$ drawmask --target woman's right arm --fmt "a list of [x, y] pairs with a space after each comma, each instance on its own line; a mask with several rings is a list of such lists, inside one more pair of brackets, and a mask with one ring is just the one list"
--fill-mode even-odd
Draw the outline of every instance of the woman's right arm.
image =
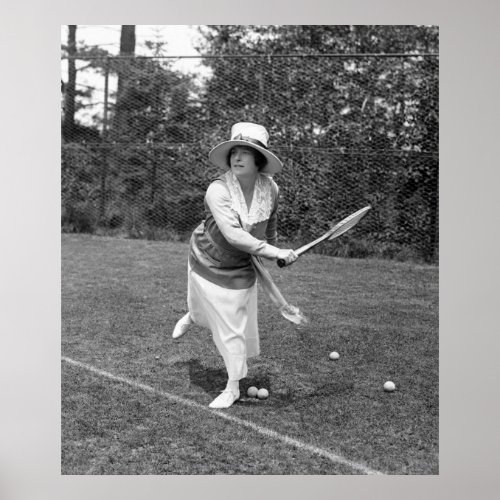
[[289, 251], [280, 249], [256, 238], [242, 228], [237, 214], [231, 207], [231, 200], [229, 192], [226, 186], [221, 182], [216, 182], [211, 183], [207, 190], [205, 199], [210, 210], [219, 229], [224, 237], [231, 245], [240, 250], [250, 254], [270, 259], [274, 259], [283, 258], [283, 253], [286, 252], [289, 259]]

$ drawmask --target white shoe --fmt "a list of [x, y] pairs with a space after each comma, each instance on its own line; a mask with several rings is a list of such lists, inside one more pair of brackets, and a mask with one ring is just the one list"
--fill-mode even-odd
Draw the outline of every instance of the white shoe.
[[173, 331], [172, 336], [175, 340], [176, 339], [180, 337], [185, 334], [193, 323], [189, 313], [188, 313], [180, 319], [177, 323]]
[[218, 409], [223, 408], [229, 408], [234, 402], [238, 400], [240, 396], [240, 392], [235, 393], [229, 389], [225, 389], [218, 397], [209, 404], [209, 407]]

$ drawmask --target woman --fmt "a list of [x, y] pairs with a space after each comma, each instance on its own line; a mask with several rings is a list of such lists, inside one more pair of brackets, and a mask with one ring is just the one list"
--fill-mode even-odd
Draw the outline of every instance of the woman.
[[206, 219], [194, 230], [190, 243], [188, 278], [188, 313], [176, 325], [172, 336], [177, 339], [183, 335], [193, 323], [209, 328], [216, 346], [224, 361], [228, 376], [227, 388], [208, 406], [212, 408], [228, 408], [240, 397], [239, 381], [247, 375], [247, 358], [260, 355], [257, 319], [257, 296], [256, 269], [251, 256], [262, 257], [269, 259], [283, 259], [289, 264], [298, 258], [292, 249], [280, 249], [275, 246], [277, 231], [278, 186], [269, 176], [282, 171], [282, 162], [267, 149], [268, 133], [263, 126], [247, 122], [235, 124], [231, 130], [231, 139], [216, 146], [209, 154], [209, 160], [215, 165], [229, 170], [209, 185], [205, 198]]

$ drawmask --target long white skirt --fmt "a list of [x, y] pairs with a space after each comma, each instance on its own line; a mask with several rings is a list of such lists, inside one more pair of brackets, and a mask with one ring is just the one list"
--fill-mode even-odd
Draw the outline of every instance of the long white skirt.
[[249, 289], [235, 290], [221, 287], [201, 277], [188, 266], [188, 304], [190, 315], [195, 323], [211, 330], [214, 343], [224, 360], [229, 380], [239, 380], [247, 376], [247, 358], [258, 356], [260, 352], [257, 313], [257, 282]]

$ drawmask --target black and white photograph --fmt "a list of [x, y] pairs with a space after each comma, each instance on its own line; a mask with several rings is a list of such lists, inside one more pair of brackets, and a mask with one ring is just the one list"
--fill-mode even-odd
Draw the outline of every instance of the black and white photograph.
[[[0, 280], [0, 500], [315, 499], [384, 500], [495, 499], [500, 487], [498, 364], [498, 164], [499, 4], [486, 0], [435, 0], [411, 2], [392, 0], [259, 0], [241, 5], [227, 0], [164, 2], [38, 2], [22, 0], [5, 4], [3, 28], [1, 150], [2, 254]], [[144, 25], [100, 25], [101, 20], [136, 20]]]
[[439, 431], [439, 26], [435, 25], [61, 25], [61, 475], [440, 475]]

